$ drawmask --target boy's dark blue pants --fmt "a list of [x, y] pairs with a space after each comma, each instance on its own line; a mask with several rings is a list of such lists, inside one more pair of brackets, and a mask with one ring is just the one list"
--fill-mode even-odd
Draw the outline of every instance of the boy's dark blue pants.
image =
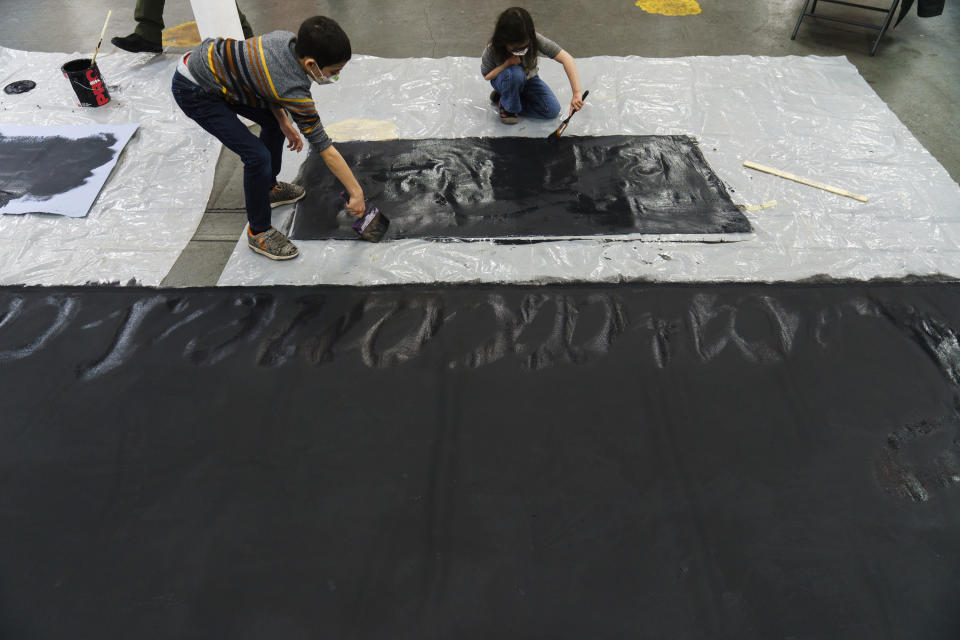
[[[283, 146], [285, 138], [274, 115], [270, 110], [230, 103], [218, 95], [207, 92], [178, 73], [174, 73], [172, 91], [175, 100], [183, 112], [240, 157], [244, 166], [244, 193], [248, 221], [252, 233], [259, 233], [271, 227], [270, 189], [276, 184], [276, 177], [280, 171]], [[258, 139], [239, 119], [238, 114], [261, 125], [261, 133]]]

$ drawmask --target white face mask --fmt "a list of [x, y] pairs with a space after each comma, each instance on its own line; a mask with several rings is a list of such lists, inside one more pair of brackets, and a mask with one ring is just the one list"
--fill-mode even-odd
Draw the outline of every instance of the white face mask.
[[323, 75], [322, 71], [319, 67], [315, 65], [317, 69], [316, 73], [312, 72], [312, 68], [308, 67], [308, 73], [313, 81], [321, 85], [331, 84], [335, 82], [340, 78], [338, 73], [328, 77]]

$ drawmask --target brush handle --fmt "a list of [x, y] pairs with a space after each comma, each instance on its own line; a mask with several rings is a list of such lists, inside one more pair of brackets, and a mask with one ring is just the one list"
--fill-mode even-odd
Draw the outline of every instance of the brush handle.
[[[561, 124], [566, 125], [572, 117], [577, 111], [578, 110], [573, 110], [570, 114], [563, 122], [564, 123]], [[581, 100], [584, 102], [589, 94], [589, 90], [583, 92]]]
[[[560, 125], [557, 129], [550, 137], [554, 138], [559, 137], [563, 134], [567, 127], [572, 117], [577, 111], [572, 111], [568, 117], [562, 121]], [[589, 90], [583, 92], [582, 96], [582, 100], [585, 100], [589, 94]]]
[[110, 19], [112, 14], [112, 9], [108, 10], [108, 14], [104, 23], [97, 46], [96, 46], [94, 54], [91, 60], [91, 68], [95, 62], [97, 56], [108, 25]]
[[[589, 94], [589, 90], [587, 90], [583, 92], [581, 100], [585, 101]], [[568, 118], [568, 121], [570, 116], [571, 118], [573, 114], [577, 112], [578, 111], [573, 111]]]

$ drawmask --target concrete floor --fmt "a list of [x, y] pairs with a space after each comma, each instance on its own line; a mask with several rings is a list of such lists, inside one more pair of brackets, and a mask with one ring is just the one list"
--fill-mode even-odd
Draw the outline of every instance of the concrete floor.
[[[885, 36], [876, 58], [868, 56], [876, 31], [806, 18], [795, 41], [789, 40], [803, 0], [741, 0], [735, 3], [700, 0], [704, 12], [697, 16], [669, 17], [645, 13], [630, 0], [604, 0], [565, 2], [530, 0], [523, 5], [534, 15], [538, 30], [553, 38], [576, 57], [635, 55], [649, 57], [736, 55], [776, 56], [795, 55], [845, 55], [923, 145], [938, 159], [956, 181], [960, 179], [960, 44], [960, 5], [948, 2], [942, 17], [921, 20], [913, 13]], [[354, 52], [384, 57], [478, 56], [490, 34], [495, 17], [508, 4], [462, 0], [412, 0], [390, 3], [383, 0], [239, 0], [256, 33], [280, 29], [295, 31], [303, 18], [320, 13], [336, 18], [350, 36]], [[93, 47], [108, 8], [115, 10], [107, 37], [132, 32], [134, 0], [124, 7], [108, 0], [85, 0], [72, 6], [58, 0], [1, 0], [0, 43], [5, 47], [41, 51], [89, 50]], [[206, 214], [194, 238], [163, 283], [173, 286], [199, 286], [215, 284], [244, 224], [239, 161], [227, 151], [221, 157]], [[168, 0], [165, 17], [168, 27], [193, 19], [188, 0]], [[881, 14], [821, 4], [818, 11], [875, 23]], [[885, 0], [874, 0], [873, 5], [885, 5]]]

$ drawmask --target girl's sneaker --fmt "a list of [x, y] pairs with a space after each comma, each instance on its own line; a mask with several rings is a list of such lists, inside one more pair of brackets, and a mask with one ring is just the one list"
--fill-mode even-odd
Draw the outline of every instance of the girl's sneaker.
[[510, 112], [504, 109], [502, 103], [499, 103], [499, 116], [502, 123], [512, 125], [518, 123], [518, 117], [516, 113]]
[[278, 206], [295, 202], [301, 199], [305, 196], [305, 191], [303, 187], [285, 182], [278, 182], [271, 190], [269, 195], [270, 201], [270, 206], [273, 208]]
[[247, 230], [248, 246], [255, 252], [274, 260], [286, 260], [294, 258], [298, 256], [299, 252], [296, 246], [282, 233], [272, 227], [268, 230], [255, 235], [251, 233], [248, 225]]

